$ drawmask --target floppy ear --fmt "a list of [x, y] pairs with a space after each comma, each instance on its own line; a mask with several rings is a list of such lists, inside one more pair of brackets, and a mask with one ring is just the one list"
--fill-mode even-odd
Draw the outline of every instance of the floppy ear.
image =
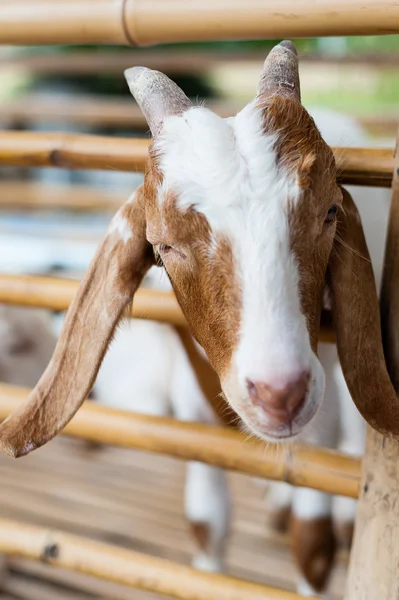
[[90, 392], [114, 330], [126, 306], [131, 302], [144, 274], [153, 262], [152, 248], [145, 239], [145, 219], [142, 188], [116, 214], [81, 284], [67, 315], [55, 352], [46, 370], [24, 405], [15, 411], [0, 427], [0, 450], [9, 455], [16, 457], [24, 455], [41, 446], [54, 437], [71, 419]]
[[339, 216], [336, 237], [328, 268], [328, 278], [332, 294], [333, 312], [336, 328], [338, 353], [349, 390], [359, 411], [368, 423], [382, 434], [399, 439], [399, 403], [387, 371], [383, 350], [378, 299], [372, 267], [358, 211], [349, 193], [342, 188], [344, 198], [342, 211]]

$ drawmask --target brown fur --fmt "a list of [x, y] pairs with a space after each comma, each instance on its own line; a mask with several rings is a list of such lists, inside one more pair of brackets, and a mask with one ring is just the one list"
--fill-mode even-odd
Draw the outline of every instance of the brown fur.
[[145, 224], [141, 193], [137, 193], [135, 202], [122, 206], [121, 213], [134, 229], [134, 234], [126, 243], [121, 240], [117, 232], [107, 236], [101, 245], [82, 282], [67, 315], [63, 330], [52, 358], [44, 374], [26, 402], [0, 426], [0, 449], [9, 455], [18, 456], [26, 454], [50, 440], [63, 427], [68, 423], [91, 390], [100, 365], [116, 326], [125, 308], [129, 303], [143, 276], [153, 261], [151, 249], [145, 238]]
[[337, 347], [344, 375], [351, 395], [359, 411], [371, 426], [385, 435], [399, 439], [399, 403], [386, 369], [382, 343], [378, 300], [371, 263], [358, 211], [349, 193], [343, 190], [344, 198], [343, 211], [340, 213], [335, 246], [329, 261], [328, 280], [332, 292], [333, 312], [337, 336]]
[[209, 525], [206, 523], [198, 522], [194, 522], [190, 521], [189, 523], [191, 532], [197, 543], [199, 548], [206, 554], [209, 550], [209, 546], [210, 536]]
[[187, 319], [191, 332], [197, 341], [203, 346], [212, 365], [220, 378], [228, 368], [232, 353], [236, 344], [240, 317], [240, 288], [234, 276], [235, 270], [230, 244], [223, 237], [219, 237], [216, 251], [211, 260], [208, 254], [211, 239], [209, 225], [204, 215], [198, 213], [193, 210], [181, 211], [176, 207], [176, 198], [172, 195], [165, 199], [160, 208], [156, 196], [160, 180], [160, 176], [156, 165], [156, 157], [150, 160], [145, 184], [147, 228], [147, 236], [154, 245], [165, 242], [183, 250], [186, 256], [186, 267], [182, 266], [182, 260], [177, 265], [173, 256], [165, 260], [164, 265], [172, 284], [180, 305]]
[[300, 275], [300, 289], [302, 309], [306, 317], [312, 348], [316, 352], [319, 331], [322, 297], [325, 285], [325, 274], [334, 239], [335, 223], [326, 224], [325, 219], [328, 211], [333, 204], [341, 204], [342, 195], [337, 185], [334, 158], [331, 150], [322, 139], [312, 118], [297, 100], [289, 98], [274, 97], [266, 100], [259, 99], [259, 105], [264, 111], [264, 123], [265, 133], [279, 134], [276, 147], [279, 164], [291, 174], [302, 190], [302, 195], [295, 207], [289, 207], [289, 218], [292, 249], [297, 259]]
[[277, 509], [273, 509], [269, 511], [268, 518], [268, 525], [274, 530], [280, 533], [285, 533], [289, 529], [291, 517], [291, 506], [286, 506]]
[[296, 518], [292, 518], [291, 540], [293, 551], [297, 564], [309, 583], [316, 591], [321, 592], [326, 588], [333, 564], [336, 548], [336, 543], [331, 516], [323, 518], [308, 520], [300, 520]]
[[204, 395], [207, 399], [215, 414], [222, 424], [234, 426], [237, 426], [237, 415], [228, 404], [222, 395], [220, 381], [218, 375], [212, 368], [207, 359], [199, 352], [189, 331], [184, 327], [177, 327], [176, 330], [185, 349], [199, 384]]

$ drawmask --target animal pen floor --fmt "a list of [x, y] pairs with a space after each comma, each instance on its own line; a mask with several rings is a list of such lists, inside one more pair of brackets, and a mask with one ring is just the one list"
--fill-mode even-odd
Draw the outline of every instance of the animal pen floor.
[[[0, 456], [0, 516], [67, 531], [188, 564], [193, 551], [193, 543], [188, 533], [183, 513], [183, 493], [184, 463], [168, 457], [112, 448], [104, 448], [98, 451], [89, 450], [82, 442], [60, 438], [30, 456], [15, 462]], [[227, 565], [231, 575], [293, 590], [295, 573], [287, 535], [268, 530], [263, 489], [246, 476], [230, 473], [234, 502], [234, 517], [228, 550]], [[0, 600], [106, 600], [159, 600], [166, 597], [119, 586], [19, 558], [9, 558], [10, 569], [0, 592]], [[348, 553], [340, 551], [332, 583], [335, 599], [342, 596]]]

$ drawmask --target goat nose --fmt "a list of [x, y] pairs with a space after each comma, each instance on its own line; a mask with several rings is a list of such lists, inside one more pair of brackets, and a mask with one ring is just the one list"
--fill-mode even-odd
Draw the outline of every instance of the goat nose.
[[293, 418], [298, 412], [304, 403], [306, 398], [310, 376], [310, 371], [303, 371], [295, 379], [291, 380], [282, 387], [278, 388], [274, 388], [270, 384], [263, 382], [247, 380], [247, 387], [250, 398], [257, 405], [272, 416], [281, 419]]

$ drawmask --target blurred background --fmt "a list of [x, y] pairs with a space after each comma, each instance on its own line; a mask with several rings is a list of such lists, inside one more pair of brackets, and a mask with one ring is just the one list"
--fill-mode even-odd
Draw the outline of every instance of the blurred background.
[[[228, 117], [253, 98], [263, 60], [275, 42], [223, 43], [169, 45], [140, 50], [115, 47], [58, 47], [0, 48], [0, 125], [4, 130], [59, 131], [133, 137], [149, 137], [147, 127], [127, 88], [122, 71], [137, 64], [161, 70], [177, 82], [188, 95]], [[194, 548], [183, 517], [183, 464], [173, 459], [109, 448], [101, 453], [101, 461], [93, 448], [82, 453], [82, 445], [71, 440], [59, 439], [26, 459], [13, 464], [0, 457], [0, 515], [59, 528], [189, 564]], [[58, 273], [64, 277], [81, 278], [116, 208], [125, 200], [142, 180], [142, 174], [107, 171], [0, 167], [0, 273], [48, 275]], [[398, 121], [399, 91], [399, 36], [297, 40], [303, 103], [308, 108], [328, 108], [356, 118], [368, 135], [367, 145], [394, 146]], [[249, 478], [230, 473], [236, 503], [231, 545], [228, 550], [228, 571], [234, 575], [290, 589], [295, 588], [295, 575], [286, 534], [267, 528], [263, 486], [249, 485]], [[9, 579], [0, 598], [24, 600], [113, 598], [117, 599], [154, 600], [159, 596], [131, 591], [20, 559], [12, 559]], [[339, 598], [343, 589], [347, 557], [345, 548], [339, 555], [332, 583], [333, 598]], [[344, 134], [339, 144], [347, 145]]]

